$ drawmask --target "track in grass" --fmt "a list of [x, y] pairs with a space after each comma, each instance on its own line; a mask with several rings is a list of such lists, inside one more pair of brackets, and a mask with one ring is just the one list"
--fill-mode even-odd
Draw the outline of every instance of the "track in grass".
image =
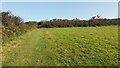
[[54, 66], [67, 65], [73, 65], [71, 66], [77, 65], [82, 66], [86, 66], [91, 65], [89, 66], [107, 65], [105, 66], [114, 65], [118, 65], [117, 61], [118, 51], [118, 33], [117, 26], [107, 26], [103, 27], [83, 27], [77, 28], [79, 27], [73, 28], [45, 28], [33, 30], [31, 34], [27, 37], [27, 39], [23, 41], [7, 55], [6, 54], [6, 58], [3, 59], [3, 65], [6, 66], [51, 66], [56, 65]]

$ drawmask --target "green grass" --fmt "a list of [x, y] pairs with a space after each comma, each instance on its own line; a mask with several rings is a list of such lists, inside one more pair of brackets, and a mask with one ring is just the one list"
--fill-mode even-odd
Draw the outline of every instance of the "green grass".
[[[63, 28], [46, 28], [38, 29], [31, 31], [31, 34], [27, 35], [26, 34], [26, 39], [21, 42], [17, 47], [12, 49], [12, 51], [7, 53], [5, 58], [3, 58], [3, 65], [6, 66], [65, 66], [65, 65], [69, 66], [73, 66], [77, 65], [82, 66], [117, 66], [118, 64], [117, 57], [118, 59], [118, 30], [117, 26], [104, 26], [102, 27], [87, 27]], [[4, 49], [3, 53], [5, 53], [7, 51]]]

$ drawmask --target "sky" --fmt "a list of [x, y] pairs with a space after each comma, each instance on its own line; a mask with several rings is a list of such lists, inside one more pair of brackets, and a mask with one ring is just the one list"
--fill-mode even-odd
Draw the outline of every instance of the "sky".
[[2, 5], [2, 11], [11, 11], [13, 15], [19, 16], [25, 20], [23, 21], [35, 21], [48, 20], [56, 18], [56, 19], [60, 18], [61, 19], [72, 19], [76, 18], [88, 20], [92, 17], [96, 15], [98, 15], [104, 18], [117, 18], [118, 16], [118, 3], [116, 2], [3, 2]]
[[118, 2], [120, 0], [0, 0], [3, 2]]

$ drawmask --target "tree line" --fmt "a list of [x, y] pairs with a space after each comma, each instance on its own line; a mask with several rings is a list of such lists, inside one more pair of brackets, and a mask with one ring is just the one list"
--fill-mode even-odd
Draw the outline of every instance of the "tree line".
[[[76, 19], [69, 20], [67, 19], [53, 19], [49, 21], [41, 21], [37, 23], [37, 28], [48, 28], [61, 27], [59, 28], [64, 27], [82, 27], [95, 26], [105, 26], [114, 25], [118, 25], [118, 19], [95, 19], [85, 20], [81, 20], [76, 18]], [[119, 18], [119, 20], [120, 20], [120, 19]]]

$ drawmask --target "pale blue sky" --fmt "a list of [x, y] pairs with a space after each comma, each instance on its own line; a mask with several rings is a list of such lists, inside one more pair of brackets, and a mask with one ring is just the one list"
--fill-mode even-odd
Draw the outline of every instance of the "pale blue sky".
[[65, 18], [70, 19], [76, 18], [85, 19], [89, 19], [93, 16], [95, 15], [99, 15], [105, 18], [114, 18], [118, 17], [118, 3], [116, 2], [3, 2], [2, 5], [2, 10], [4, 11], [8, 11], [8, 10], [12, 12], [15, 15], [22, 17], [25, 21], [30, 21], [28, 20], [32, 21], [49, 20], [55, 18], [63, 18], [61, 19]]
[[120, 0], [0, 0], [3, 2], [118, 2]]

